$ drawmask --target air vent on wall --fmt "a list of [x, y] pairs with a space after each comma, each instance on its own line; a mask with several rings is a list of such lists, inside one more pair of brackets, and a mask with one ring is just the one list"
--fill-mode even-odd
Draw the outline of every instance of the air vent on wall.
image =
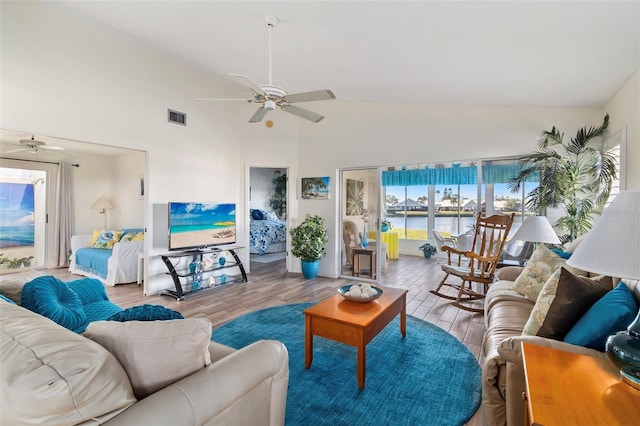
[[168, 109], [168, 121], [174, 123], [186, 126], [186, 113], [179, 112], [171, 109]]

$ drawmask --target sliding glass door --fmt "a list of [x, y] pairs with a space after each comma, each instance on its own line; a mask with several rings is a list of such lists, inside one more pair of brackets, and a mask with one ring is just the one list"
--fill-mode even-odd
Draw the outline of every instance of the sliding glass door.
[[46, 191], [47, 173], [42, 170], [32, 170], [16, 168], [0, 167], [0, 197], [2, 204], [0, 211], [0, 270], [5, 272], [23, 268], [45, 265], [46, 205]]

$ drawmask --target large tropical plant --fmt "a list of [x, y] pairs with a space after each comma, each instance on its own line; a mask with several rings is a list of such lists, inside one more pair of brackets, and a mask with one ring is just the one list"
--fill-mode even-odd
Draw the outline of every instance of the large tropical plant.
[[523, 184], [537, 174], [539, 178], [540, 185], [526, 195], [526, 206], [531, 210], [545, 215], [547, 208], [561, 208], [566, 213], [554, 224], [557, 228], [566, 230], [568, 234], [560, 238], [566, 241], [572, 240], [592, 229], [593, 214], [599, 213], [610, 194], [613, 181], [616, 177], [616, 158], [604, 149], [600, 139], [609, 125], [609, 116], [605, 115], [602, 125], [579, 128], [575, 137], [565, 144], [564, 135], [555, 126], [549, 131], [543, 131], [537, 145], [540, 150], [520, 158], [521, 172], [507, 183], [511, 192], [519, 192]]
[[326, 249], [324, 245], [328, 240], [328, 232], [324, 224], [324, 220], [319, 216], [315, 215], [307, 218], [298, 226], [291, 229], [290, 233], [292, 237], [291, 243], [292, 247], [292, 254], [304, 261], [309, 262], [313, 262], [322, 258], [326, 253]]

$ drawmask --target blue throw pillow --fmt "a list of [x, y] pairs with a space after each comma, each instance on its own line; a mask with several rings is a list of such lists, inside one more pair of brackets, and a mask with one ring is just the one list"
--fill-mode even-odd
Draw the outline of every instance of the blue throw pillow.
[[264, 216], [262, 211], [258, 209], [253, 209], [251, 212], [251, 217], [255, 220], [264, 220]]
[[138, 306], [132, 307], [116, 313], [107, 318], [107, 321], [117, 321], [121, 322], [132, 321], [150, 321], [161, 320], [184, 319], [181, 313], [159, 305], [153, 305], [146, 304]]
[[567, 252], [560, 249], [552, 248], [551, 251], [560, 257], [564, 259], [568, 259], [570, 258], [572, 254], [571, 252]]
[[590, 348], [600, 351], [604, 351], [607, 337], [619, 331], [626, 329], [634, 319], [638, 312], [638, 307], [633, 295], [624, 283], [620, 282], [616, 288], [610, 291], [594, 304], [582, 317], [574, 326], [565, 337], [564, 341], [572, 344]]
[[35, 312], [52, 320], [58, 324], [70, 330], [75, 330], [81, 327], [86, 321], [86, 315], [80, 297], [62, 281], [55, 277], [51, 276], [38, 277], [24, 285], [21, 296], [23, 307]]

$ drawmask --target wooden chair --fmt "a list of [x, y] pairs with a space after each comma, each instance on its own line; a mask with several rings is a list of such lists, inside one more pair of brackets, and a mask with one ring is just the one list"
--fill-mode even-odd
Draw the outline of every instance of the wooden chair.
[[[484, 298], [489, 286], [493, 281], [496, 268], [502, 251], [510, 230], [515, 214], [508, 216], [493, 215], [487, 218], [478, 217], [474, 230], [472, 248], [468, 251], [463, 251], [447, 246], [443, 246], [442, 250], [447, 253], [448, 263], [440, 266], [446, 274], [436, 289], [429, 292], [441, 297], [452, 300], [451, 304], [459, 308], [473, 312], [482, 312], [483, 308], [477, 308], [464, 303]], [[440, 292], [443, 286], [449, 286], [459, 291], [456, 296]], [[450, 274], [462, 280], [461, 284], [446, 282]], [[479, 291], [473, 289], [473, 283], [480, 287]]]

